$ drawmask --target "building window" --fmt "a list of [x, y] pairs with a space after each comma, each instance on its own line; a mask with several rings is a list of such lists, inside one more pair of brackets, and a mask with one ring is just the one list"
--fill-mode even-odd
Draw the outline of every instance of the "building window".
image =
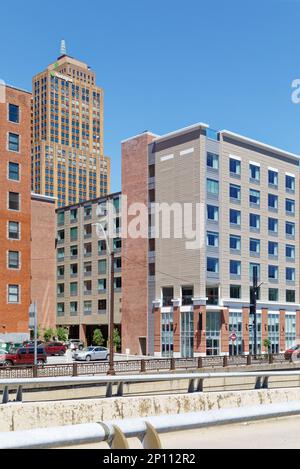
[[286, 175], [286, 189], [287, 191], [294, 192], [295, 190], [295, 177], [291, 175]]
[[289, 260], [294, 260], [295, 258], [295, 246], [291, 245], [286, 245], [286, 258]]
[[9, 162], [8, 172], [8, 176], [9, 180], [18, 181], [20, 180], [20, 176], [19, 165], [18, 163]]
[[106, 279], [99, 279], [98, 282], [98, 291], [101, 292], [106, 292], [107, 284], [107, 283]]
[[8, 288], [8, 302], [11, 303], [20, 303], [20, 289], [19, 285], [9, 285]]
[[259, 182], [260, 180], [260, 167], [256, 165], [252, 164], [251, 163], [249, 167], [250, 171], [250, 180], [255, 180], [253, 181]]
[[269, 241], [268, 246], [268, 252], [270, 256], [278, 257], [278, 244], [277, 242], [273, 242]]
[[208, 205], [207, 208], [207, 218], [208, 220], [217, 222], [219, 219], [219, 208], [214, 206]]
[[295, 303], [296, 295], [295, 290], [286, 290], [286, 302], [293, 303]]
[[218, 273], [219, 271], [219, 260], [215, 258], [207, 258], [207, 272], [212, 273]]
[[274, 288], [270, 288], [269, 291], [269, 301], [278, 302], [279, 295], [278, 294], [278, 289]]
[[70, 240], [73, 242], [78, 240], [78, 228], [76, 227], [72, 227], [70, 230]]
[[20, 210], [20, 194], [18, 193], [13, 192], [9, 192], [9, 196], [8, 205], [9, 210], [18, 211]]
[[19, 106], [13, 104], [9, 104], [9, 115], [8, 120], [11, 122], [15, 123], [19, 123], [20, 111]]
[[286, 199], [286, 213], [289, 215], [295, 215], [295, 201], [290, 199]]
[[230, 223], [231, 225], [240, 226], [241, 224], [241, 212], [236, 210], [231, 209], [230, 212]]
[[9, 239], [18, 240], [20, 239], [20, 226], [18, 222], [9, 222], [8, 235]]
[[77, 316], [78, 310], [78, 303], [76, 302], [71, 302], [70, 305], [70, 315], [73, 316]]
[[210, 247], [219, 247], [219, 234], [214, 232], [207, 232], [207, 246]]
[[171, 357], [173, 356], [174, 346], [174, 336], [173, 313], [162, 313], [161, 337], [162, 349], [162, 356], [165, 357]]
[[59, 248], [57, 251], [57, 258], [59, 261], [64, 260], [65, 255], [65, 251], [64, 248]]
[[78, 246], [71, 246], [70, 249], [70, 255], [72, 259], [77, 258], [78, 254]]
[[174, 288], [172, 287], [163, 287], [162, 290], [162, 306], [165, 307], [169, 307], [173, 306], [172, 300], [174, 299]]
[[208, 152], [207, 155], [207, 166], [210, 168], [217, 170], [219, 169], [219, 155], [212, 153]]
[[113, 249], [116, 251], [120, 251], [122, 247], [122, 242], [121, 238], [115, 238], [113, 242]]
[[120, 290], [122, 287], [122, 278], [120, 277], [118, 277], [114, 279], [114, 287], [116, 290]]
[[278, 208], [278, 196], [277, 196], [273, 194], [269, 194], [268, 197], [268, 206], [270, 209], [277, 210]]
[[70, 283], [70, 295], [73, 296], [77, 296], [78, 294], [78, 283], [76, 282], [72, 282], [74, 283]]
[[279, 315], [277, 314], [270, 314], [269, 312], [268, 317], [268, 338], [271, 342], [271, 346], [270, 351], [273, 355], [279, 353], [279, 343], [280, 335], [279, 326], [280, 328], [279, 319]]
[[86, 219], [91, 218], [92, 214], [92, 206], [87, 206], [85, 207], [84, 208], [84, 218]]
[[286, 345], [286, 349], [289, 349], [295, 345], [296, 337], [296, 315], [290, 315], [286, 314], [285, 317], [285, 325]]
[[8, 139], [8, 148], [10, 151], [19, 152], [20, 148], [19, 141], [20, 138], [18, 134], [10, 133], [9, 132]]
[[182, 289], [182, 305], [184, 306], [188, 306], [193, 304], [194, 290], [193, 286], [183, 286]]
[[240, 236], [230, 235], [230, 249], [236, 251], [241, 251], [241, 238]]
[[268, 276], [269, 280], [278, 280], [278, 267], [273, 265], [269, 265], [268, 270]]
[[237, 185], [230, 184], [230, 198], [235, 201], [240, 201], [241, 199], [241, 187]]
[[260, 278], [260, 264], [254, 263], [250, 263], [249, 267], [250, 275], [250, 280], [253, 281], [256, 275], [258, 281]]
[[229, 168], [232, 175], [235, 175], [240, 176], [241, 174], [241, 161], [233, 158], [230, 158]]
[[278, 232], [278, 220], [273, 218], [269, 218], [268, 221], [268, 227], [269, 233], [277, 234]]
[[77, 276], [78, 272], [78, 265], [76, 264], [71, 264], [70, 267], [70, 271], [71, 277], [73, 277]]
[[250, 253], [256, 254], [260, 254], [260, 240], [251, 238], [250, 241]]
[[212, 196], [217, 197], [219, 193], [219, 182], [215, 180], [209, 179], [207, 179], [207, 194]]
[[241, 299], [241, 286], [233, 285], [231, 285], [230, 288], [230, 298], [233, 299]]
[[57, 215], [57, 219], [58, 225], [60, 225], [64, 224], [64, 212], [59, 212]]
[[107, 300], [105, 299], [100, 299], [102, 300], [98, 300], [98, 311], [104, 313], [102, 312], [106, 312], [107, 306]]
[[92, 313], [92, 301], [84, 301], [84, 315], [91, 315]]
[[260, 215], [254, 214], [251, 213], [249, 216], [249, 221], [250, 229], [257, 230], [261, 229], [260, 228]]
[[62, 296], [64, 295], [65, 287], [64, 289], [64, 284], [58, 284], [57, 287], [57, 294], [58, 296]]
[[269, 185], [274, 187], [278, 187], [278, 171], [270, 170], [268, 172], [268, 179]]
[[9, 251], [8, 256], [8, 268], [11, 269], [19, 269], [20, 267], [20, 256], [18, 251]]
[[107, 271], [107, 263], [106, 259], [102, 259], [104, 260], [99, 260], [98, 263], [98, 271], [99, 275], [105, 275]]
[[286, 235], [290, 237], [295, 237], [295, 224], [290, 222], [286, 222]]
[[78, 217], [78, 210], [76, 209], [72, 209], [70, 212], [70, 220], [74, 222], [75, 221], [77, 221]]
[[230, 275], [236, 276], [240, 276], [241, 274], [241, 262], [236, 260], [230, 260]]
[[286, 268], [286, 281], [295, 282], [295, 268]]
[[261, 206], [260, 205], [260, 191], [255, 191], [257, 190], [250, 189], [249, 201], [251, 205]]
[[98, 251], [99, 255], [102, 255], [106, 253], [106, 242], [105, 240], [102, 240], [98, 241]]

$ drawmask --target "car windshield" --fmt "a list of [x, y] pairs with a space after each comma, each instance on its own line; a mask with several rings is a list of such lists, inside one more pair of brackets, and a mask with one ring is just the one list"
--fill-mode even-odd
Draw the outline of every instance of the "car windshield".
[[298, 350], [300, 346], [299, 345], [295, 345], [295, 346], [290, 349], [292, 350]]
[[0, 355], [5, 355], [7, 352], [5, 349], [1, 348], [0, 349]]
[[88, 347], [84, 349], [84, 352], [89, 352], [94, 351], [94, 347]]

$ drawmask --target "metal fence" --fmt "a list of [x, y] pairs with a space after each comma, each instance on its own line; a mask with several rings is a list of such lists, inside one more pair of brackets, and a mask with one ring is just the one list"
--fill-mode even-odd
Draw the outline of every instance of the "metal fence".
[[[286, 362], [284, 354], [276, 355], [260, 355], [254, 358], [253, 356], [216, 356], [193, 358], [189, 359], [183, 358], [161, 358], [141, 359], [115, 362], [115, 371], [120, 374], [127, 373], [139, 373], [190, 370], [209, 369], [214, 368], [239, 366], [262, 365]], [[76, 363], [38, 366], [0, 368], [0, 379], [27, 378], [50, 377], [85, 376], [106, 374], [108, 370], [109, 366], [107, 362], [99, 362], [85, 363], [75, 362]]]

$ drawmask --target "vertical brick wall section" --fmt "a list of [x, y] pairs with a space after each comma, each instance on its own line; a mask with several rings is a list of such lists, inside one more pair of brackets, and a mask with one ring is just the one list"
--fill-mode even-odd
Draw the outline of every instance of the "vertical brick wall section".
[[286, 314], [285, 310], [280, 310], [280, 324], [279, 328], [280, 332], [280, 343], [279, 341], [280, 352], [286, 351], [285, 350], [285, 346], [286, 342], [285, 337], [285, 314]]
[[262, 352], [264, 353], [268, 353], [268, 349], [264, 346], [264, 342], [267, 338], [268, 340], [268, 309], [262, 309]]
[[56, 228], [55, 200], [36, 196], [32, 196], [31, 205], [32, 210], [31, 225], [31, 294], [32, 301], [37, 301], [38, 318], [38, 322], [41, 329], [52, 328], [56, 327], [56, 252], [55, 248]]
[[161, 309], [159, 308], [155, 308], [154, 311], [154, 316], [155, 314], [154, 321], [154, 350], [155, 354], [160, 354], [161, 352]]
[[249, 308], [243, 308], [243, 353], [245, 354], [249, 354]]
[[[130, 349], [130, 354], [140, 354], [141, 350], [139, 338], [147, 337], [148, 295], [148, 239], [132, 239], [128, 238], [123, 240], [122, 253], [123, 258], [122, 271], [122, 350]], [[148, 207], [148, 182], [149, 178], [148, 161], [148, 145], [152, 142], [154, 138], [151, 134], [145, 133], [138, 137], [132, 139], [123, 143], [122, 148], [122, 190], [123, 196], [127, 197], [128, 208], [133, 204], [141, 203]], [[122, 213], [122, 220], [123, 226], [127, 225], [138, 216], [138, 212], [135, 216], [127, 216], [127, 213]]]
[[178, 354], [181, 350], [181, 316], [180, 307], [176, 306], [175, 305], [173, 309], [174, 319], [174, 353]]
[[221, 349], [222, 354], [228, 355], [229, 353], [229, 309], [224, 309], [221, 314], [221, 345], [222, 351]]
[[[15, 333], [28, 333], [28, 325], [30, 298], [30, 236], [31, 214], [31, 94], [6, 86], [6, 103], [0, 103], [0, 185], [1, 189], [0, 206], [0, 307], [0, 332]], [[16, 192], [21, 195], [21, 208], [19, 212], [8, 210], [8, 191]], [[20, 252], [21, 265], [20, 270], [9, 270], [7, 264], [8, 251], [16, 251]], [[8, 240], [8, 225], [9, 221], [19, 222], [21, 227], [21, 240]], [[20, 152], [7, 151], [7, 142], [8, 132], [20, 135]], [[8, 285], [20, 285], [20, 304], [8, 304]], [[19, 182], [8, 180], [8, 162], [19, 163], [21, 177]], [[13, 123], [8, 121], [8, 103], [20, 106], [20, 123]]]

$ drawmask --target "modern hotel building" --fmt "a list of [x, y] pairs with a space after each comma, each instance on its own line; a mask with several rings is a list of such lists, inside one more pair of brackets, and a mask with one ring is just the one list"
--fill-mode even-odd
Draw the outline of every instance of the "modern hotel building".
[[[122, 142], [123, 175], [122, 192], [128, 199], [128, 204], [140, 202], [149, 207], [149, 239], [124, 239], [122, 275], [123, 288], [122, 315], [123, 348], [135, 353], [188, 357], [206, 355], [248, 354], [253, 350], [253, 317], [250, 313], [250, 293], [253, 282], [253, 272], [257, 270], [260, 286], [257, 307], [258, 333], [258, 351], [265, 351], [264, 341], [270, 338], [272, 353], [282, 351], [294, 343], [300, 332], [299, 263], [299, 156], [226, 130], [214, 132], [205, 124], [200, 123], [164, 136], [158, 136], [148, 132]], [[159, 219], [154, 216], [153, 204], [168, 204], [173, 209], [175, 203], [182, 207], [189, 202], [200, 213], [200, 237], [193, 249], [187, 249], [187, 238], [172, 236], [165, 240], [155, 225]], [[190, 218], [190, 228], [195, 228], [195, 222]]]

